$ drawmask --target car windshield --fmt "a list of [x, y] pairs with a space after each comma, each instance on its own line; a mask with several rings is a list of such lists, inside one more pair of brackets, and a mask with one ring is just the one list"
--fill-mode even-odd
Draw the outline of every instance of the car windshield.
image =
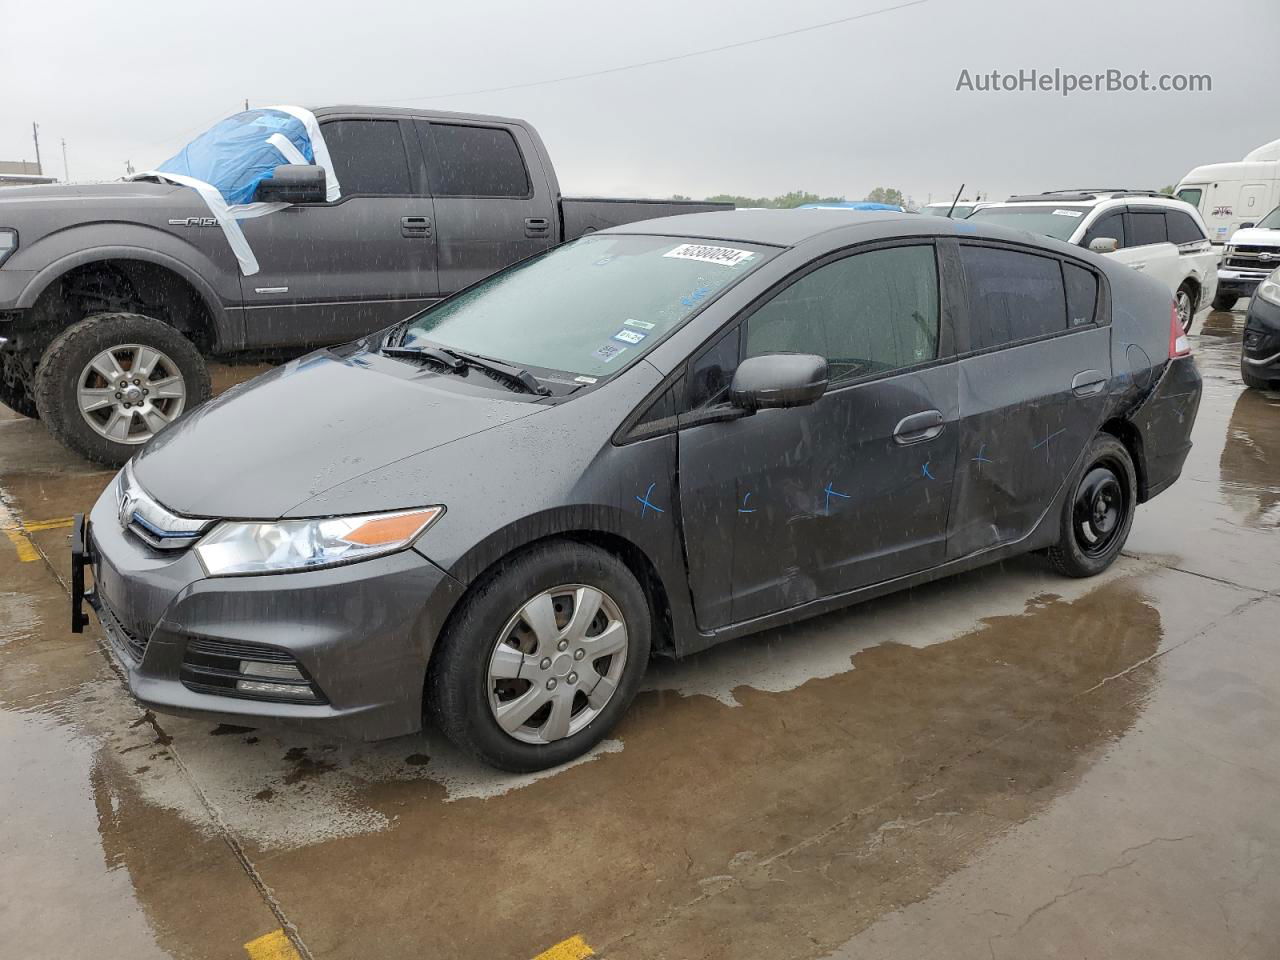
[[409, 323], [401, 346], [436, 345], [522, 366], [595, 377], [609, 376], [628, 366], [698, 309], [773, 255], [770, 248], [730, 241], [693, 242], [661, 235], [589, 235], [496, 275], [420, 314]]
[[1060, 205], [1009, 205], [1011, 206], [986, 207], [975, 211], [969, 216], [969, 220], [1013, 228], [1049, 236], [1064, 241], [1070, 237], [1091, 208], [1084, 206]]
[[1261, 220], [1257, 223], [1257, 227], [1265, 229], [1280, 229], [1280, 207], [1276, 207]]

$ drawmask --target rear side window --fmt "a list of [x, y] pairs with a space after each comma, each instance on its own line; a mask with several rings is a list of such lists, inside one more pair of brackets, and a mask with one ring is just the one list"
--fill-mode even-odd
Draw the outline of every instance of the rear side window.
[[1130, 246], [1139, 246], [1167, 242], [1169, 238], [1166, 229], [1164, 212], [1142, 211], [1133, 211], [1131, 215], [1132, 233], [1130, 240]]
[[423, 132], [433, 143], [428, 149], [429, 173], [433, 194], [437, 196], [498, 197], [526, 198], [530, 195], [530, 184], [523, 158], [511, 133], [505, 129], [432, 123]]
[[343, 195], [359, 194], [386, 195], [407, 195], [413, 193], [400, 124], [393, 120], [338, 120], [324, 123], [321, 128]]
[[1206, 237], [1191, 216], [1180, 211], [1167, 211], [1165, 215], [1167, 231], [1169, 241], [1175, 244], [1184, 244], [1204, 241]]
[[1111, 238], [1115, 240], [1118, 248], [1123, 248], [1127, 245], [1122, 214], [1118, 211], [1103, 216], [1090, 228], [1080, 242], [1087, 249], [1094, 239], [1101, 238]]
[[887, 372], [935, 359], [938, 355], [939, 299], [934, 247], [914, 244], [853, 255], [820, 267], [786, 288], [747, 319], [747, 357], [771, 353], [811, 353], [827, 358], [832, 383]]
[[1093, 322], [1096, 313], [1097, 291], [1097, 278], [1092, 272], [1076, 265], [1064, 262], [1063, 267], [1067, 305], [1068, 327], [1076, 327]]
[[966, 275], [970, 328], [971, 349], [985, 349], [1066, 330], [1066, 301], [1062, 271], [1057, 260], [1005, 249], [967, 245], [961, 245], [961, 255]]

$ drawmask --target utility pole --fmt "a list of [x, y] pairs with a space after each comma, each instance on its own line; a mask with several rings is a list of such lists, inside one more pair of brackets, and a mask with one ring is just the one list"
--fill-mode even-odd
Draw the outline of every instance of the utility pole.
[[244, 108], [245, 112], [249, 112], [249, 102], [248, 98], [245, 98], [244, 103]]
[[65, 138], [61, 138], [61, 142], [64, 165], [64, 182], [70, 182], [69, 174], [69, 170], [67, 162], [67, 150]]
[[33, 121], [33, 138], [35, 146], [37, 173], [42, 174], [43, 172], [41, 166], [40, 153], [38, 135], [38, 124]]

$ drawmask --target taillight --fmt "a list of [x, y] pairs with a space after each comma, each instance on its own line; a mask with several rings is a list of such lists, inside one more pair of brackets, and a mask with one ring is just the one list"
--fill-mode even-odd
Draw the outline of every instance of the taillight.
[[1171, 320], [1168, 355], [1171, 359], [1189, 356], [1191, 352], [1189, 340], [1182, 328], [1176, 302], [1171, 302]]

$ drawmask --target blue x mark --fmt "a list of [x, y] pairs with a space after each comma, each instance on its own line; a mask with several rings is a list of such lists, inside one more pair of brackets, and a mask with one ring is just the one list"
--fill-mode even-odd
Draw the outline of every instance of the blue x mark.
[[648, 499], [656, 485], [656, 482], [649, 485], [643, 497], [635, 495], [635, 499], [642, 504], [641, 514], [642, 518], [650, 507], [660, 514], [666, 511], [654, 504]]
[[737, 512], [744, 514], [748, 514], [756, 512], [756, 508], [747, 508], [748, 501], [751, 494], [748, 492], [743, 499], [742, 505]]
[[850, 495], [843, 494], [833, 490], [829, 481], [824, 491], [826, 497], [824, 506], [824, 510], [828, 515], [830, 512], [830, 500], [833, 495], [840, 498], [849, 499]]

